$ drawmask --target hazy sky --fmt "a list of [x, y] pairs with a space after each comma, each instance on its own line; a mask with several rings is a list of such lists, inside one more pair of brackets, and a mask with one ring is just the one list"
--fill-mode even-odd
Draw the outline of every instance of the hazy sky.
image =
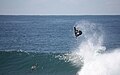
[[9, 14], [15, 15], [13, 14], [18, 15], [27, 15], [25, 14], [31, 15], [29, 14], [34, 15], [120, 15], [120, 0], [0, 0], [0, 12], [1, 16], [2, 14], [6, 15], [5, 14], [11, 15]]

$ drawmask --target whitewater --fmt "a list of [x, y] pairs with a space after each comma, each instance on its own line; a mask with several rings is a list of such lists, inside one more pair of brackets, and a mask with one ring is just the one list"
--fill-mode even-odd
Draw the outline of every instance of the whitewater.
[[104, 38], [105, 36], [103, 30], [102, 32], [102, 27], [99, 27], [94, 23], [89, 22], [85, 21], [82, 21], [78, 22], [74, 25], [78, 27], [84, 32], [82, 36], [84, 37], [84, 38], [80, 44], [76, 49], [72, 51], [71, 55], [69, 55], [69, 61], [70, 61], [74, 64], [72, 65], [76, 65], [77, 67], [82, 65], [82, 66], [78, 72], [77, 71], [76, 75], [120, 75], [120, 48], [118, 48], [108, 51], [110, 50], [107, 50], [103, 43], [104, 43]]

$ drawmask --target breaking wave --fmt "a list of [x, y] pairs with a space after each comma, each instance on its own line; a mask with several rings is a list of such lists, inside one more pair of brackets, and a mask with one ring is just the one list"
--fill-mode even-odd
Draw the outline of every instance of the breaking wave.
[[[115, 49], [110, 52], [106, 52], [108, 51], [110, 50], [108, 50], [106, 51], [106, 48], [103, 43], [104, 43], [104, 32], [102, 30], [102, 26], [101, 28], [99, 24], [92, 23], [87, 21], [81, 21], [77, 23], [76, 22], [76, 26], [80, 28], [84, 33], [83, 33], [82, 37], [84, 37], [84, 38], [81, 42], [78, 48], [77, 48], [72, 52], [70, 56], [73, 55], [71, 56], [76, 56], [71, 59], [70, 57], [71, 62], [74, 62], [72, 63], [78, 66], [82, 65], [82, 68], [80, 68], [80, 69], [77, 73], [77, 75], [120, 75], [120, 49]], [[80, 61], [77, 60], [82, 60]], [[78, 59], [75, 59], [76, 58]], [[81, 63], [82, 61], [82, 64]]]

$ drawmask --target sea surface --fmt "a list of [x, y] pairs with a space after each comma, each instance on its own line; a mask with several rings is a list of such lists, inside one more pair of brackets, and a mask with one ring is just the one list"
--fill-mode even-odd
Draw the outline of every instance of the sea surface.
[[[97, 16], [93, 15], [73, 16], [74, 15], [68, 16], [62, 16], [53, 15], [55, 16], [50, 15], [46, 16], [18, 15], [0, 15], [0, 75], [120, 75], [120, 71], [119, 73], [120, 67], [120, 16], [118, 15], [101, 15]], [[74, 35], [73, 27], [75, 26], [82, 31], [82, 35], [76, 38]], [[31, 70], [32, 66], [35, 66], [35, 68]]]

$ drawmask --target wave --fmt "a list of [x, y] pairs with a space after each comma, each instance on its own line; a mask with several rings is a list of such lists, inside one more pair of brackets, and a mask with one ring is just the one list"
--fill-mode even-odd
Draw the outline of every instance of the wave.
[[[0, 61], [1, 59], [0, 64], [1, 64], [0, 67], [0, 75], [13, 75], [11, 74], [18, 75], [40, 75], [38, 74], [43, 75], [75, 75], [75, 74], [79, 69], [73, 65], [72, 64], [70, 61], [63, 59], [59, 58], [62, 57], [66, 56], [66, 54], [62, 53], [38, 53], [40, 52], [36, 53], [32, 52], [16, 51], [0, 51]], [[36, 69], [34, 70], [33, 70], [30, 68], [34, 65], [36, 65]]]

